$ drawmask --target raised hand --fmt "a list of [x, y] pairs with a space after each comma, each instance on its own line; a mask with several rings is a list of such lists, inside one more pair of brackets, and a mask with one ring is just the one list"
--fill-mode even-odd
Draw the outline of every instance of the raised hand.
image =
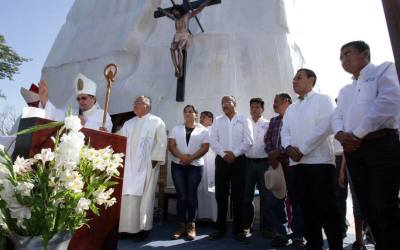
[[45, 80], [40, 80], [39, 85], [38, 83], [39, 89], [39, 98], [41, 103], [43, 107], [43, 109], [46, 105], [48, 100], [48, 86]]

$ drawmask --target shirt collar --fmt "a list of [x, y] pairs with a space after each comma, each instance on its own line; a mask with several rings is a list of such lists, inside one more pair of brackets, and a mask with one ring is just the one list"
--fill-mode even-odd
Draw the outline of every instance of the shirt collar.
[[262, 115], [257, 121], [256, 123], [251, 117], [250, 119], [253, 124], [256, 124], [261, 122], [264, 121], [264, 117]]
[[238, 113], [239, 112], [235, 112], [234, 116], [233, 116], [231, 120], [224, 112], [223, 115], [227, 120], [233, 121], [237, 119]]
[[139, 117], [137, 116], [138, 119], [143, 119], [147, 118], [152, 114], [148, 113], [147, 114], [141, 117]]
[[352, 80], [356, 81], [363, 80], [367, 80], [375, 75], [374, 74], [375, 65], [371, 63], [368, 63], [360, 72], [358, 79], [355, 79], [353, 75], [352, 78]]
[[304, 97], [302, 98], [299, 97], [299, 100], [302, 101], [306, 101], [310, 99], [315, 93], [312, 89], [311, 91], [304, 95]]

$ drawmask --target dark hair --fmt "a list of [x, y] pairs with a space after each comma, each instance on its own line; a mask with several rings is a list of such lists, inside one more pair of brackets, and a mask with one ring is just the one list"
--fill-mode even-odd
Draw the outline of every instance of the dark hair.
[[182, 16], [186, 14], [186, 12], [184, 8], [182, 7], [184, 6], [178, 5], [174, 5], [171, 9], [171, 13], [175, 10], [177, 10]]
[[292, 104], [292, 100], [290, 95], [286, 93], [280, 93], [276, 95], [278, 97], [282, 99], [286, 100], [291, 104]]
[[307, 78], [313, 77], [314, 78], [313, 85], [314, 86], [317, 80], [317, 77], [314, 71], [311, 70], [306, 68], [301, 68], [297, 70], [297, 74], [298, 73], [301, 71], [302, 71], [306, 74]]
[[198, 114], [198, 112], [194, 106], [190, 104], [188, 105], [186, 105], [183, 110], [184, 111], [188, 108], [192, 108], [193, 111], [197, 114]]
[[258, 98], [252, 98], [250, 101], [250, 105], [253, 103], [257, 103], [261, 105], [262, 109], [264, 109], [264, 100], [263, 102], [262, 98], [256, 97]]
[[202, 111], [200, 115], [203, 115], [212, 119], [213, 122], [213, 117], [214, 117], [212, 112], [208, 111], [203, 111], [203, 113]]
[[371, 60], [370, 49], [369, 45], [365, 42], [361, 40], [357, 40], [359, 41], [352, 41], [343, 45], [341, 48], [341, 52], [344, 48], [352, 47], [356, 49], [357, 49], [357, 51], [361, 53], [365, 51], [368, 51], [368, 61], [370, 61]]

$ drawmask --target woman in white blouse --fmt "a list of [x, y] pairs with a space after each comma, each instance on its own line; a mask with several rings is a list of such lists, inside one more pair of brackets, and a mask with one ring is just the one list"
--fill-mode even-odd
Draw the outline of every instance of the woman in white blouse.
[[204, 163], [203, 157], [207, 152], [209, 148], [209, 135], [207, 129], [203, 126], [195, 121], [198, 113], [193, 105], [187, 105], [184, 109], [184, 124], [175, 126], [169, 136], [168, 145], [169, 150], [173, 156], [171, 164], [171, 172], [177, 195], [177, 216], [178, 224], [177, 229], [171, 239], [177, 239], [186, 234], [189, 240], [193, 240], [196, 236], [195, 223], [194, 224], [198, 202], [197, 197], [197, 189], [200, 183], [202, 175]]

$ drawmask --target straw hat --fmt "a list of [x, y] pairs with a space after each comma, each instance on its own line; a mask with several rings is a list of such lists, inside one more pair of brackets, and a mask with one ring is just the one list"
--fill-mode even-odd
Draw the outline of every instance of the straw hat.
[[283, 166], [279, 163], [278, 167], [275, 170], [271, 167], [267, 170], [264, 176], [266, 188], [271, 191], [275, 197], [279, 199], [283, 199], [286, 195], [287, 190], [286, 185], [286, 183], [282, 167]]

